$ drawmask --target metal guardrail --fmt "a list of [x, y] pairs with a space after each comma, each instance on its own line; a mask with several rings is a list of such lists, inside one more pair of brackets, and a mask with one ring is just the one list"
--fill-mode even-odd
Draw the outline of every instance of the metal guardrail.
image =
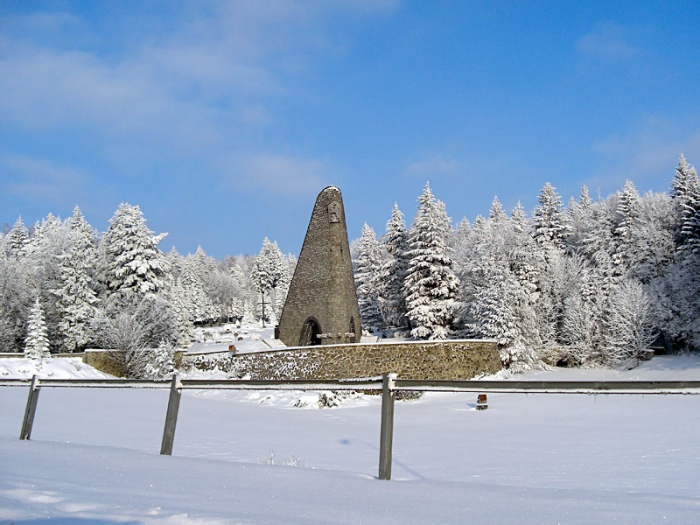
[[[157, 389], [168, 388], [170, 385], [170, 379], [166, 380], [104, 379], [62, 379], [42, 378], [38, 380], [41, 387], [89, 388], [153, 388]], [[24, 387], [32, 384], [33, 378], [31, 379], [0, 379], [0, 386], [13, 387]]]
[[[179, 388], [197, 390], [215, 389], [220, 390], [341, 390], [380, 390], [382, 386], [382, 377], [375, 378], [330, 380], [247, 380], [227, 379], [219, 380], [179, 379]], [[85, 388], [128, 388], [165, 389], [171, 387], [171, 379], [163, 380], [107, 379], [48, 379], [37, 379], [42, 387]], [[0, 386], [19, 387], [25, 387], [31, 385], [33, 379], [5, 379], [0, 381]]]
[[[537, 394], [646, 394], [650, 395], [693, 394], [700, 394], [700, 381], [538, 381], [488, 380], [421, 380], [395, 379], [392, 387], [392, 391], [433, 392], [479, 392]], [[329, 380], [255, 380], [221, 379], [217, 380], [179, 379], [180, 389], [252, 390], [382, 390], [383, 377], [372, 378]], [[57, 379], [47, 378], [39, 380], [41, 387], [86, 388], [137, 388], [160, 389], [170, 388], [172, 380], [102, 379]], [[29, 386], [33, 379], [0, 379], [0, 386], [19, 387]]]
[[[700, 381], [557, 381], [465, 380], [450, 381], [415, 379], [396, 379], [392, 387], [392, 391], [437, 392], [487, 392], [511, 394], [657, 394], [700, 394]], [[383, 380], [382, 376], [358, 379], [338, 379], [334, 380], [318, 379], [276, 380], [221, 379], [180, 379], [180, 388], [190, 390], [381, 390]], [[77, 388], [147, 388], [156, 389], [171, 388], [171, 379], [155, 380], [147, 379], [38, 379], [42, 387]], [[31, 385], [33, 379], [0, 379], [0, 386], [23, 387]]]
[[170, 389], [170, 393], [160, 453], [164, 455], [172, 455], [172, 451], [182, 390], [295, 390], [299, 391], [348, 390], [382, 391], [380, 434], [379, 480], [391, 480], [394, 407], [395, 394], [402, 391], [421, 392], [482, 392], [525, 394], [662, 395], [700, 395], [700, 381], [541, 381], [479, 380], [441, 381], [397, 379], [396, 374], [386, 374], [382, 377], [338, 380], [219, 380], [183, 379], [176, 375], [170, 380], [90, 379], [38, 379], [36, 375], [31, 379], [0, 379], [0, 386], [15, 387], [29, 387], [29, 393], [20, 435], [21, 440], [30, 439], [41, 388], [117, 388]]
[[468, 392], [520, 393], [565, 394], [700, 394], [700, 381], [550, 381], [473, 380], [463, 381], [442, 381], [406, 380], [396, 379], [394, 390], [413, 391]]

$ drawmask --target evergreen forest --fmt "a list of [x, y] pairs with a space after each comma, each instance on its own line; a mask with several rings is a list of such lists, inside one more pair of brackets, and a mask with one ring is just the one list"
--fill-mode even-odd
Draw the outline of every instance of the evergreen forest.
[[[545, 184], [530, 217], [520, 204], [508, 213], [495, 197], [487, 215], [453, 224], [444, 205], [426, 184], [410, 226], [396, 204], [381, 236], [366, 224], [351, 246], [363, 331], [381, 337], [408, 337], [418, 339], [471, 338], [497, 339], [505, 366], [522, 371], [542, 362], [567, 366], [633, 367], [653, 348], [667, 352], [696, 351], [700, 346], [700, 189], [697, 172], [681, 154], [667, 193], [639, 193], [632, 181], [606, 198], [592, 199], [586, 187], [566, 205], [552, 184]], [[20, 218], [0, 234], [0, 351], [37, 356], [81, 351], [87, 348], [114, 348], [129, 351], [162, 347], [188, 347], [196, 325], [236, 322], [276, 324], [297, 262], [294, 256], [282, 254], [276, 243], [264, 238], [260, 253], [214, 260], [200, 248], [194, 254], [164, 253], [157, 247], [165, 235], [151, 232], [139, 207], [124, 203], [116, 210], [105, 233], [96, 232], [77, 207], [66, 221], [50, 214], [29, 228]]]

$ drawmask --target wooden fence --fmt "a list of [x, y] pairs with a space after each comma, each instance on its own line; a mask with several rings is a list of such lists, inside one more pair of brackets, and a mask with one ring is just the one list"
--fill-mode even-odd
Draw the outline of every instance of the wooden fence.
[[163, 456], [172, 454], [182, 389], [207, 390], [282, 390], [315, 391], [325, 390], [382, 391], [378, 480], [391, 480], [394, 408], [396, 392], [456, 392], [538, 394], [564, 394], [679, 395], [700, 395], [700, 381], [502, 381], [470, 380], [448, 381], [410, 380], [398, 379], [395, 374], [386, 374], [380, 378], [337, 380], [256, 381], [252, 380], [205, 380], [183, 379], [176, 375], [169, 381], [110, 379], [65, 380], [57, 379], [10, 379], [0, 380], [0, 386], [29, 386], [29, 393], [20, 434], [20, 440], [30, 439], [41, 388], [55, 387], [72, 388], [145, 388], [170, 389], [160, 452]]

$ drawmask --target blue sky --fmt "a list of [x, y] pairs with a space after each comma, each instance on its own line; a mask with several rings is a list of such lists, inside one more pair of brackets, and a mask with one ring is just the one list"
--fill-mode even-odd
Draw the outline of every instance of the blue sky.
[[640, 191], [667, 191], [680, 153], [700, 166], [699, 2], [515, 1], [284, 0], [200, 2], [0, 0], [0, 222], [12, 225], [20, 214], [28, 225], [50, 213], [66, 218], [77, 203], [93, 226], [103, 232], [120, 202], [140, 205], [152, 231], [169, 233], [160, 248], [193, 253], [199, 244], [213, 257], [258, 252], [264, 236], [277, 241], [283, 251], [298, 254], [316, 195], [327, 185], [337, 185], [343, 191], [350, 238], [357, 238], [365, 221], [381, 234], [396, 201], [410, 223], [427, 179], [455, 222], [487, 213], [496, 194], [508, 211], [520, 200], [531, 213], [542, 185], [550, 181], [567, 202], [586, 183], [593, 194], [609, 195], [631, 177]]

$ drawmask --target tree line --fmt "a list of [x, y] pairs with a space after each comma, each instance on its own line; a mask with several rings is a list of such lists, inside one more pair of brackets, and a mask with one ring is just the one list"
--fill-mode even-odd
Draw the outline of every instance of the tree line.
[[234, 256], [217, 262], [200, 248], [193, 254], [182, 256], [174, 249], [165, 254], [157, 247], [166, 234], [156, 235], [149, 229], [140, 207], [124, 203], [120, 205], [110, 220], [106, 232], [100, 234], [88, 223], [77, 206], [69, 219], [63, 220], [50, 214], [29, 229], [20, 218], [0, 236], [0, 352], [24, 352], [34, 356], [81, 351], [90, 347], [135, 351], [145, 348], [189, 346], [193, 340], [194, 327], [199, 324], [212, 324], [240, 320], [254, 322], [264, 316], [272, 324], [280, 313], [295, 264], [295, 257], [283, 255], [276, 244], [265, 239], [260, 253], [256, 256]]
[[[668, 193], [639, 194], [632, 181], [606, 198], [592, 199], [586, 187], [566, 205], [549, 182], [541, 190], [536, 208], [529, 218], [520, 203], [508, 214], [495, 197], [487, 217], [479, 216], [471, 223], [465, 218], [454, 227], [444, 205], [426, 184], [410, 229], [396, 204], [382, 236], [365, 224], [360, 238], [351, 244], [363, 330], [430, 340], [453, 337], [496, 338], [505, 364], [518, 370], [540, 361], [575, 366], [607, 365], [632, 367], [653, 341], [674, 350], [700, 349], [700, 187], [696, 171], [681, 154]], [[121, 203], [101, 235], [87, 222], [77, 206], [70, 218], [63, 220], [50, 214], [29, 228], [19, 219], [0, 234], [0, 351], [42, 355], [97, 347], [129, 350], [190, 345], [195, 325], [236, 321], [277, 323], [296, 264], [294, 256], [282, 254], [276, 243], [264, 240], [259, 254], [212, 259], [200, 248], [194, 254], [164, 253], [157, 247], [165, 235], [151, 232], [139, 207]]]
[[539, 194], [538, 205], [529, 218], [520, 204], [508, 215], [496, 196], [487, 217], [479, 216], [471, 224], [466, 218], [453, 228], [444, 204], [434, 196], [428, 183], [418, 200], [418, 210], [409, 229], [396, 205], [386, 226], [386, 233], [378, 239], [374, 230], [365, 224], [360, 238], [353, 243], [355, 273], [363, 327], [382, 333], [399, 331], [416, 338], [476, 337], [497, 339], [504, 363], [513, 369], [527, 368], [540, 361], [569, 366], [635, 366], [652, 343], [670, 350], [692, 350], [700, 347], [700, 187], [696, 170], [681, 155], [668, 192], [640, 194], [629, 179], [620, 191], [594, 201], [584, 186], [579, 197], [565, 205], [553, 186], [547, 182]]

